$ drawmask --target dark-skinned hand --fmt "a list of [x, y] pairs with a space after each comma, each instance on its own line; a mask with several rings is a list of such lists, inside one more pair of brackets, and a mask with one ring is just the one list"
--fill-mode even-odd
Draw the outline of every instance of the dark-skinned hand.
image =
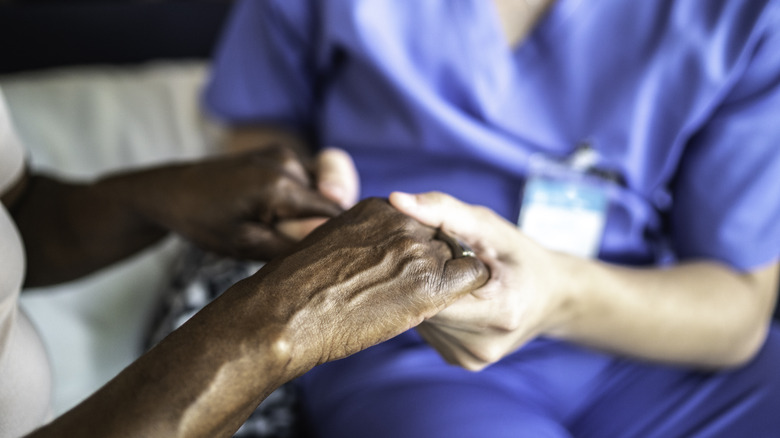
[[139, 251], [158, 241], [170, 232], [178, 233], [202, 248], [237, 258], [268, 260], [290, 249], [293, 244], [321, 222], [342, 212], [348, 196], [335, 196], [329, 186], [344, 187], [340, 192], [352, 196], [351, 180], [340, 176], [353, 168], [347, 155], [334, 151], [323, 152], [312, 172], [307, 172], [298, 156], [287, 147], [278, 146], [248, 152], [115, 174], [90, 183], [71, 182], [40, 175], [26, 174], [2, 200], [12, 214], [25, 243], [28, 264], [26, 286], [39, 286], [71, 280], [90, 273]]
[[245, 289], [248, 294], [258, 289], [275, 291], [255, 297], [257, 304], [233, 307], [276, 321], [280, 330], [276, 346], [289, 352], [292, 369], [302, 372], [317, 364], [344, 357], [399, 334], [430, 318], [456, 300], [484, 284], [489, 276], [486, 267], [475, 257], [454, 258], [449, 245], [436, 238], [436, 229], [423, 225], [391, 207], [387, 201], [374, 198], [363, 201], [348, 211], [322, 225], [295, 247], [294, 253], [274, 260], [253, 276], [234, 287]]
[[295, 240], [278, 231], [276, 225], [286, 220], [314, 217], [332, 217], [343, 211], [340, 206], [317, 191], [312, 177], [305, 169], [299, 158], [289, 148], [278, 146], [239, 154], [232, 154], [195, 163], [153, 169], [134, 176], [134, 180], [142, 183], [134, 185], [125, 184], [132, 191], [138, 210], [152, 221], [191, 240], [203, 248], [234, 257], [267, 260], [289, 249]]

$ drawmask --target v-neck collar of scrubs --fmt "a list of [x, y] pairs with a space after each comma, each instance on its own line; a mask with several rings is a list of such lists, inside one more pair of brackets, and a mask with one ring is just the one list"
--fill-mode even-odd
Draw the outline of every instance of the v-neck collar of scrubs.
[[[556, 0], [547, 10], [524, 40], [514, 48], [507, 42], [494, 2], [477, 0], [468, 8], [461, 8], [452, 18], [463, 21], [462, 25], [471, 32], [458, 34], [463, 48], [461, 64], [471, 71], [469, 85], [461, 91], [472, 96], [468, 101], [472, 114], [491, 126], [497, 132], [503, 132], [510, 142], [526, 144], [525, 148], [508, 147], [512, 161], [525, 161], [528, 151], [545, 151], [557, 154], [565, 154], [576, 145], [561, 140], [561, 133], [552, 132], [548, 129], [541, 129], [533, 108], [536, 84], [549, 82], [549, 71], [540, 71], [547, 64], [539, 61], [539, 57], [552, 55], [545, 52], [557, 50], [552, 46], [567, 38], [558, 35], [567, 30], [564, 26], [574, 26], [573, 20], [583, 0]], [[472, 20], [480, 21], [482, 26], [469, 26]]]
[[576, 12], [583, 2], [582, 0], [553, 0], [534, 25], [527, 35], [521, 40], [514, 44], [510, 44], [507, 40], [503, 32], [503, 27], [495, 3], [491, 1], [479, 1], [488, 11], [487, 15], [491, 17], [492, 23], [491, 27], [507, 52], [518, 58], [523, 57], [524, 52], [531, 51], [540, 38], [546, 38], [551, 36], [557, 31], [560, 26], [565, 25], [568, 20], [572, 19]]

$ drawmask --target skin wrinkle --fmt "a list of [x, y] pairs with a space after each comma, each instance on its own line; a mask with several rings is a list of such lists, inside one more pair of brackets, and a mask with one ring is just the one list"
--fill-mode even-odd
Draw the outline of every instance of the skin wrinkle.
[[[360, 315], [359, 319], [363, 319], [367, 322], [381, 320], [380, 313], [386, 319], [387, 309], [381, 309], [373, 306], [370, 301], [376, 294], [376, 290], [386, 289], [388, 284], [392, 283], [394, 278], [407, 276], [410, 266], [415, 266], [423, 262], [419, 257], [409, 256], [399, 263], [391, 252], [382, 252], [380, 257], [367, 270], [365, 265], [366, 259], [342, 258], [350, 261], [350, 266], [360, 264], [363, 270], [356, 270], [353, 275], [350, 268], [337, 273], [338, 279], [333, 287], [320, 290], [314, 293], [308, 306], [318, 310], [318, 314], [322, 312], [337, 314], [345, 321]], [[350, 346], [352, 350], [362, 349], [368, 346], [351, 341], [357, 336], [351, 332], [341, 332], [339, 344]], [[293, 317], [304, 323], [292, 323], [296, 326], [303, 325], [307, 321], [321, 320], [320, 328], [333, 322], [313, 317], [303, 309]], [[415, 314], [411, 305], [406, 303], [401, 303], [402, 309], [391, 312], [396, 315], [407, 314]], [[422, 320], [403, 321], [411, 327]], [[330, 311], [333, 306], [343, 307], [339, 313]], [[331, 360], [330, 356], [321, 358], [320, 363]], [[385, 325], [392, 326], [401, 321], [396, 320]], [[365, 284], [364, 278], [370, 278], [375, 279]], [[422, 270], [414, 269], [419, 272], [412, 277], [419, 277]], [[323, 333], [325, 330], [315, 330], [314, 333]], [[332, 296], [341, 297], [333, 300]], [[363, 284], [360, 288], [355, 286]], [[348, 253], [353, 251], [343, 250]], [[373, 254], [379, 253], [373, 250]]]
[[[286, 331], [292, 345], [298, 344], [291, 340], [314, 336], [322, 340], [344, 345], [347, 350], [367, 347], [368, 344], [355, 343], [354, 339], [362, 337], [351, 331], [337, 331], [328, 335], [331, 339], [325, 339], [327, 327], [322, 323], [312, 325], [312, 313], [330, 312], [339, 316], [342, 321], [337, 327], [346, 326], [343, 322], [353, 318], [365, 321], [365, 327], [378, 320], [390, 318], [386, 326], [402, 325], [410, 329], [422, 322], [428, 315], [399, 319], [404, 314], [416, 315], [421, 308], [441, 309], [446, 303], [446, 297], [433, 294], [423, 294], [419, 303], [399, 302], [393, 307], [377, 307], [371, 302], [398, 278], [409, 278], [426, 285], [425, 291], [448, 286], [442, 277], [443, 265], [431, 271], [430, 263], [440, 263], [452, 255], [445, 243], [431, 238], [435, 231], [428, 227], [421, 228], [413, 221], [405, 220], [389, 232], [375, 227], [356, 227], [359, 241], [374, 242], [378, 245], [349, 246], [336, 249], [330, 258], [340, 261], [341, 266], [331, 266], [327, 260], [300, 260], [305, 275], [310, 272], [313, 276], [327, 274], [335, 277], [334, 286], [323, 289], [315, 289], [302, 307], [289, 316], [291, 330]], [[335, 358], [329, 354], [324, 354], [318, 359], [319, 363]], [[320, 309], [313, 312], [306, 309]]]
[[[305, 339], [315, 338], [323, 344], [327, 342], [343, 345], [343, 350], [361, 349], [369, 345], [354, 341], [362, 338], [360, 333], [347, 329], [333, 330], [332, 317], [327, 323], [318, 316], [329, 313], [338, 316], [340, 321], [335, 327], [357, 327], [361, 330], [383, 319], [389, 321], [382, 326], [389, 327], [397, 325], [410, 328], [422, 322], [429, 314], [399, 319], [404, 314], [418, 315], [420, 308], [440, 309], [446, 302], [446, 297], [432, 293], [420, 295], [417, 302], [395, 302], [391, 305], [375, 306], [376, 297], [384, 294], [398, 278], [408, 278], [414, 282], [425, 285], [425, 290], [433, 291], [449, 285], [441, 277], [444, 265], [431, 270], [431, 263], [442, 263], [452, 256], [448, 248], [443, 242], [433, 239], [434, 230], [428, 227], [421, 227], [413, 221], [405, 219], [388, 231], [378, 227], [366, 227], [350, 218], [343, 220], [347, 235], [355, 235], [354, 240], [369, 243], [367, 245], [336, 247], [328, 258], [312, 260], [302, 251], [301, 256], [285, 261], [301, 267], [301, 277], [321, 278], [325, 275], [332, 278], [312, 283], [314, 290], [295, 310], [280, 317], [289, 325], [283, 336], [293, 349], [302, 344]], [[341, 351], [331, 352], [322, 352], [316, 361], [320, 363], [342, 356]], [[365, 322], [361, 324], [345, 324], [352, 318]], [[322, 283], [334, 285], [327, 288], [318, 287]], [[397, 289], [391, 292], [404, 294], [403, 289]], [[331, 260], [338, 260], [340, 265], [333, 265]], [[276, 267], [268, 266], [275, 272]]]

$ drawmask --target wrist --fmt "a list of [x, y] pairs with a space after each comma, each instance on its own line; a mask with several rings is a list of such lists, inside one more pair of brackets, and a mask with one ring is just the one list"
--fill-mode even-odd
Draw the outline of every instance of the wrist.
[[588, 267], [594, 263], [590, 260], [563, 253], [553, 252], [552, 256], [554, 260], [549, 265], [554, 267], [552, 275], [554, 279], [553, 289], [557, 298], [552, 318], [544, 334], [564, 339], [570, 339], [572, 334], [576, 332], [576, 326], [587, 308], [588, 284], [591, 273]]
[[116, 207], [137, 232], [152, 234], [163, 235], [170, 231], [162, 219], [166, 206], [176, 202], [176, 197], [167, 192], [169, 183], [162, 178], [157, 169], [149, 169], [116, 174], [105, 177], [92, 184], [93, 190], [100, 193], [106, 200]]
[[220, 307], [215, 311], [228, 315], [231, 322], [229, 328], [231, 332], [225, 336], [240, 344], [236, 347], [244, 352], [258, 364], [263, 364], [262, 378], [277, 386], [282, 384], [304, 373], [317, 364], [305, 360], [309, 356], [300, 351], [306, 343], [296, 338], [298, 333], [294, 325], [297, 313], [294, 300], [286, 300], [279, 297], [294, 297], [299, 289], [306, 286], [290, 287], [287, 280], [277, 281], [262, 270], [252, 276], [235, 284], [214, 303]]

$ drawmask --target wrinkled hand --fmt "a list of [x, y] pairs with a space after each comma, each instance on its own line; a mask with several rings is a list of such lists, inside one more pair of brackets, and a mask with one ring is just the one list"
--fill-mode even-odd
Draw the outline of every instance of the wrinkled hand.
[[288, 250], [294, 241], [276, 229], [277, 224], [286, 220], [310, 217], [332, 217], [343, 211], [340, 206], [317, 191], [308, 172], [294, 152], [284, 147], [270, 147], [265, 149], [223, 156], [195, 163], [163, 167], [144, 172], [142, 178], [143, 184], [135, 188], [135, 197], [140, 211], [159, 225], [178, 233], [207, 249], [233, 257], [266, 260]]
[[485, 283], [489, 274], [484, 265], [474, 256], [454, 259], [448, 245], [435, 238], [436, 229], [423, 225], [392, 208], [385, 200], [369, 199], [321, 226], [299, 244], [293, 253], [274, 260], [237, 287], [268, 289], [269, 285], [279, 292], [272, 294], [262, 294], [258, 311], [282, 328], [277, 347], [288, 351], [293, 362], [290, 366], [300, 373], [317, 364], [344, 357], [397, 335], [431, 317], [457, 299]]
[[392, 193], [389, 200], [396, 208], [427, 225], [440, 228], [469, 245], [490, 270], [490, 279], [485, 286], [466, 296], [417, 328], [421, 336], [449, 362], [475, 371], [497, 361], [555, 325], [558, 311], [566, 302], [563, 286], [557, 280], [564, 275], [556, 270], [556, 254], [541, 247], [525, 236], [514, 226], [487, 208], [468, 205], [442, 193], [433, 192], [419, 195]]

